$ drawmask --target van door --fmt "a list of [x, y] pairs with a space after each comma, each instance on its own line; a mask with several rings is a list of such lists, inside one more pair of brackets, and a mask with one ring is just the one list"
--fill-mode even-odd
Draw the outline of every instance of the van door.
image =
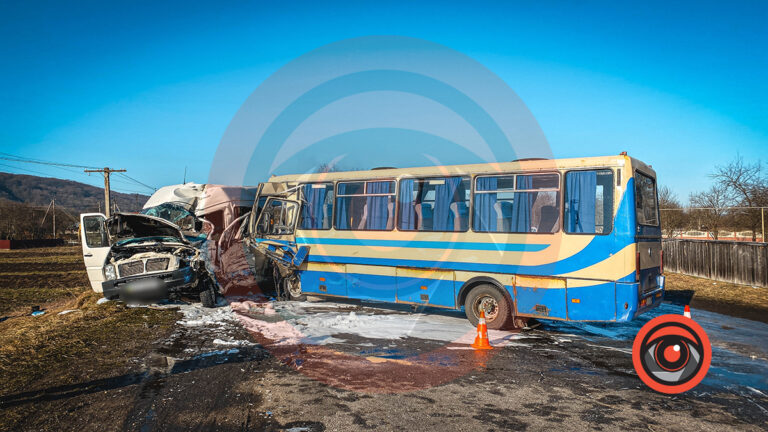
[[84, 262], [92, 289], [96, 292], [102, 292], [102, 282], [104, 281], [103, 268], [110, 247], [107, 235], [105, 223], [106, 217], [100, 213], [88, 213], [80, 215], [80, 230], [81, 240]]

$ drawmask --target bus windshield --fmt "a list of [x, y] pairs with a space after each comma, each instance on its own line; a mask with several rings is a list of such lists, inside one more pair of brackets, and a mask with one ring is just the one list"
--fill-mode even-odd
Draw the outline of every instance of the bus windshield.
[[655, 179], [636, 171], [635, 176], [635, 200], [637, 224], [642, 225], [655, 226], [659, 226], [658, 213], [658, 205], [656, 195]]

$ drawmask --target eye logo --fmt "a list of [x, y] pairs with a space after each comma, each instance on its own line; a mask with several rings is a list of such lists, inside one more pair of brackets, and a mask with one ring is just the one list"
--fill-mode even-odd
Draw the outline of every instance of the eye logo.
[[680, 315], [669, 314], [654, 318], [643, 326], [634, 340], [632, 352], [634, 368], [643, 382], [651, 388], [662, 393], [673, 394], [685, 392], [699, 384], [708, 371], [711, 360], [711, 346], [708, 338], [701, 326], [691, 319]]

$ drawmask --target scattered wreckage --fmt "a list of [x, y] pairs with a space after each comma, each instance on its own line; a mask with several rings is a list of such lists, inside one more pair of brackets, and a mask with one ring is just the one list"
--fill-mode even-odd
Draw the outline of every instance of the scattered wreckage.
[[217, 254], [215, 246], [225, 226], [251, 209], [258, 188], [189, 184], [162, 187], [149, 199], [139, 214], [117, 213], [109, 218], [100, 213], [81, 214], [81, 239], [84, 260], [92, 289], [103, 294], [106, 299], [119, 298], [126, 301], [144, 302], [178, 298], [182, 296], [196, 296], [207, 307], [215, 306], [218, 287], [213, 257]]

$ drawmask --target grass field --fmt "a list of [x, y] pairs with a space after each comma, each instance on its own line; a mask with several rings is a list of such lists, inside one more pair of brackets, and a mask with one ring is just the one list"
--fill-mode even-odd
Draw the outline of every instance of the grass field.
[[[34, 409], [33, 403], [7, 408], [2, 406], [2, 397], [21, 393], [48, 390], [71, 384], [87, 382], [136, 371], [137, 365], [129, 359], [143, 356], [148, 343], [168, 335], [177, 317], [176, 311], [168, 310], [155, 310], [144, 308], [128, 308], [114, 301], [98, 305], [99, 294], [92, 292], [88, 283], [79, 248], [52, 248], [0, 252], [0, 325], [0, 430], [14, 430], [14, 425]], [[40, 305], [46, 313], [37, 317], [29, 316], [32, 305]], [[74, 311], [60, 315], [65, 309]]]

